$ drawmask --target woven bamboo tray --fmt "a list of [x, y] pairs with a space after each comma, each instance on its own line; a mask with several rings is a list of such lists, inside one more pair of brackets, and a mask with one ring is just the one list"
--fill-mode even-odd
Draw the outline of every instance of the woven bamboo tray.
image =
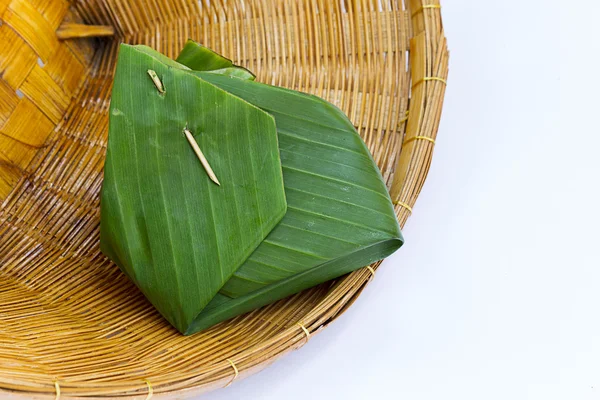
[[355, 302], [364, 287], [374, 276], [379, 263], [221, 324], [188, 338], [179, 334], [164, 321], [127, 278], [99, 252], [99, 198], [107, 136], [108, 108], [118, 42], [145, 43], [174, 58], [190, 36], [255, 72], [259, 81], [316, 94], [336, 104], [350, 117], [370, 149], [390, 189], [401, 226], [406, 222], [426, 177], [431, 160], [446, 85], [448, 54], [437, 0], [213, 0], [207, 1], [179, 0], [0, 0], [0, 398], [9, 398], [182, 398], [221, 387], [258, 371], [286, 353], [300, 347]]

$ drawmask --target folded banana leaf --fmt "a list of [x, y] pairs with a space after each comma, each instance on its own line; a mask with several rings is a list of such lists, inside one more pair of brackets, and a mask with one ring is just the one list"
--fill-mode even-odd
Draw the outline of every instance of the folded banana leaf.
[[[127, 47], [121, 50], [114, 88], [125, 86], [127, 78], [136, 83], [127, 90], [119, 90], [111, 105], [111, 125], [102, 201], [101, 247], [103, 251], [127, 273], [167, 319], [183, 333], [190, 334], [325, 281], [335, 278], [389, 255], [400, 247], [403, 240], [382, 178], [366, 147], [350, 122], [339, 109], [317, 97], [253, 82], [243, 68], [223, 63], [221, 56], [192, 42], [187, 42], [187, 56], [177, 59], [203, 71], [194, 71], [144, 46]], [[275, 118], [288, 207], [285, 216], [260, 245], [247, 238], [241, 241], [241, 230], [228, 237], [230, 246], [252, 242], [256, 250], [245, 253], [245, 260], [236, 272], [235, 263], [229, 263], [224, 275], [223, 265], [207, 267], [195, 257], [187, 262], [171, 265], [161, 264], [158, 275], [152, 254], [187, 250], [205, 251], [222, 239], [217, 236], [207, 243], [207, 237], [190, 230], [183, 242], [164, 241], [165, 233], [172, 230], [170, 215], [185, 210], [181, 216], [193, 226], [203, 227], [203, 219], [194, 215], [203, 208], [196, 206], [194, 193], [201, 196], [208, 188], [212, 207], [228, 207], [222, 203], [239, 204], [231, 193], [223, 193], [218, 202], [212, 202], [215, 185], [191, 187], [182, 200], [175, 194], [182, 184], [175, 171], [161, 170], [163, 158], [151, 156], [141, 148], [152, 144], [150, 132], [172, 145], [173, 130], [158, 128], [149, 116], [136, 120], [133, 128], [130, 122], [113, 127], [113, 117], [121, 113], [118, 103], [137, 114], [136, 107], [146, 108], [129, 96], [129, 104], [118, 95], [127, 93], [146, 94], [147, 86], [137, 81], [140, 72], [150, 63], [166, 85], [164, 98], [168, 98], [171, 84], [177, 93], [186, 87], [184, 75], [195, 76], [203, 90], [185, 92], [185, 120], [210, 120], [218, 127], [219, 121], [245, 132], [258, 143], [271, 129], [253, 129], [236, 124], [241, 115], [206, 98], [206, 85], [223, 90], [247, 104], [253, 104]], [[144, 190], [157, 172], [168, 172], [163, 176], [171, 185], [166, 192], [161, 182], [163, 209], [154, 212], [155, 223], [147, 224], [154, 192]], [[221, 135], [206, 143], [204, 133], [197, 138], [201, 146], [217, 157], [215, 172], [223, 167], [220, 149], [236, 145], [237, 137], [227, 146], [220, 146]], [[181, 124], [181, 103], [177, 100], [175, 108], [162, 108], [167, 120]], [[180, 289], [177, 271], [182, 271], [188, 290], [200, 292], [172, 300]], [[189, 160], [195, 161], [194, 179], [210, 183], [188, 147]], [[220, 270], [222, 280], [214, 279], [207, 283], [198, 278], [198, 269], [209, 276]], [[150, 59], [136, 56], [127, 64], [121, 59], [126, 50], [139, 53]], [[270, 150], [247, 147], [253, 155], [278, 154], [271, 146]], [[242, 152], [228, 151], [227, 162], [235, 165]], [[137, 63], [140, 70], [121, 72], [121, 65]], [[184, 147], [174, 147], [173, 157], [185, 154]], [[266, 193], [273, 189], [269, 183], [255, 193]], [[147, 170], [140, 166], [140, 161], [156, 165]], [[134, 143], [124, 132], [137, 133]], [[230, 112], [219, 116], [224, 107]], [[238, 150], [248, 144], [238, 143]], [[268, 227], [260, 231], [268, 234]]]
[[[181, 332], [188, 332], [193, 321], [286, 213], [286, 204], [276, 130], [273, 117], [264, 111], [194, 75], [185, 67], [145, 47], [122, 45], [120, 49], [110, 108], [109, 136], [101, 201], [101, 250], [125, 272], [166, 319]], [[212, 182], [183, 130], [192, 135], [220, 182], [220, 186]], [[205, 73], [212, 76], [222, 76], [214, 73]]]
[[366, 146], [347, 117], [335, 106], [317, 97], [286, 89], [207, 72], [213, 64], [210, 50], [202, 48], [202, 58], [194, 58], [192, 48], [199, 45], [188, 40], [186, 56], [176, 59], [197, 71], [193, 73], [202, 79], [266, 111], [275, 118], [288, 208], [285, 217], [233, 275], [217, 295], [195, 319], [186, 333], [193, 333], [225, 320], [352, 271], [388, 256], [402, 246], [403, 240], [385, 184]]

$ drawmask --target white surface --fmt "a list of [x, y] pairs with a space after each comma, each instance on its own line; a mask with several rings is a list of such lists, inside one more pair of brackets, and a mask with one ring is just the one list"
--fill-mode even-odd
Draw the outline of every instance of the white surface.
[[450, 78], [443, 117], [430, 175], [405, 230], [406, 245], [384, 265], [353, 307], [304, 347], [259, 374], [201, 398], [210, 400], [405, 399], [600, 399], [600, 260], [598, 255], [600, 150], [599, 72], [600, 4], [596, 2], [445, 0], [443, 15], [451, 52]]

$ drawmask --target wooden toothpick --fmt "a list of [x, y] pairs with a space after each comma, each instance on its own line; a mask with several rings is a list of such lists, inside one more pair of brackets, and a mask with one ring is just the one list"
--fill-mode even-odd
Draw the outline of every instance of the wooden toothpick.
[[154, 70], [147, 70], [148, 75], [150, 76], [158, 91], [162, 94], [166, 93], [165, 92], [164, 86]]
[[209, 177], [213, 182], [220, 186], [220, 183], [201, 150], [193, 136], [186, 126], [184, 129], [184, 133], [188, 141], [196, 154]]

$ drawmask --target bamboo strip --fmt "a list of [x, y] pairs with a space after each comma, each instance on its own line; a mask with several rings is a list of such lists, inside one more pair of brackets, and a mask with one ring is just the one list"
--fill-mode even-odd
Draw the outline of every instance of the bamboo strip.
[[114, 28], [112, 26], [98, 25], [91, 25], [68, 23], [63, 23], [59, 28], [56, 33], [58, 38], [62, 40], [67, 39], [90, 37], [96, 37], [113, 36], [115, 32]]

